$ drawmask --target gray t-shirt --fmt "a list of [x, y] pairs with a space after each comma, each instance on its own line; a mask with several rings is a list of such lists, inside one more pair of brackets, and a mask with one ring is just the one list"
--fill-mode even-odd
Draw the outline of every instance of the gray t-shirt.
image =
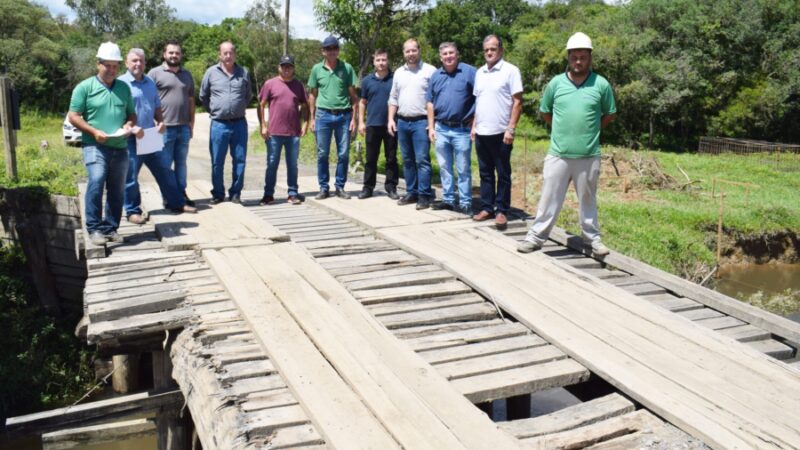
[[248, 72], [239, 65], [235, 65], [233, 73], [230, 77], [221, 67], [220, 64], [215, 64], [206, 71], [201, 84], [199, 97], [202, 105], [209, 113], [211, 119], [220, 120], [227, 120], [243, 118], [248, 104], [253, 96]]
[[191, 120], [190, 107], [189, 100], [194, 98], [195, 92], [193, 77], [189, 71], [181, 67], [177, 73], [169, 71], [166, 64], [162, 64], [161, 66], [155, 67], [149, 71], [148, 76], [155, 82], [160, 98], [164, 122], [167, 126], [171, 126], [189, 124]]

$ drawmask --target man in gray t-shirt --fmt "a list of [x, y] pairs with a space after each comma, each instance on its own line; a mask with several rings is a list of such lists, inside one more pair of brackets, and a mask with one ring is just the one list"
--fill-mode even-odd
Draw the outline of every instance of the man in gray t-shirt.
[[178, 187], [186, 198], [188, 205], [194, 206], [194, 202], [188, 199], [185, 192], [187, 181], [187, 160], [190, 140], [193, 132], [195, 109], [195, 93], [193, 77], [189, 71], [181, 67], [182, 51], [180, 43], [175, 40], [168, 40], [165, 46], [163, 56], [164, 64], [150, 70], [148, 76], [156, 83], [161, 103], [163, 117], [166, 128], [164, 135], [164, 148], [161, 156], [166, 159], [165, 164], [170, 166], [174, 165], [174, 171]]

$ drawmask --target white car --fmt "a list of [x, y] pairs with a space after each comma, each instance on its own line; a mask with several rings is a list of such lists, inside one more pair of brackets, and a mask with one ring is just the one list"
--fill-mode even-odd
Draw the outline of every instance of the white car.
[[69, 121], [67, 116], [65, 116], [62, 129], [64, 144], [68, 146], [71, 145], [80, 145], [82, 138], [82, 132], [72, 125]]

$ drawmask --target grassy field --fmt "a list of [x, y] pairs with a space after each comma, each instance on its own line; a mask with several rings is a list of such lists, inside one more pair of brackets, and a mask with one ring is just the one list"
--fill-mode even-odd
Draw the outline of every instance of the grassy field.
[[[5, 158], [0, 159], [0, 186], [12, 187], [36, 186], [46, 188], [50, 194], [78, 195], [76, 181], [85, 177], [85, 169], [83, 165], [80, 147], [68, 147], [64, 145], [62, 135], [63, 116], [55, 114], [42, 114], [35, 112], [27, 112], [21, 116], [21, 130], [17, 132], [17, 161], [18, 179], [13, 181], [6, 178]], [[5, 148], [2, 136], [0, 136], [0, 148]], [[40, 148], [43, 141], [47, 141], [47, 148]]]

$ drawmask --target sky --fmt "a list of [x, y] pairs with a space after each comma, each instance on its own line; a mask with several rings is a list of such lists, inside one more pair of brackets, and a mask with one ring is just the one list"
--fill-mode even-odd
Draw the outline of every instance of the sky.
[[[251, 4], [253, 0], [166, 0], [167, 5], [175, 9], [176, 16], [180, 19], [192, 20], [196, 22], [213, 25], [220, 23], [223, 18], [232, 17], [242, 17]], [[296, 38], [322, 39], [328, 34], [318, 29], [314, 20], [312, 0], [291, 0], [290, 7], [290, 15], [291, 35]], [[43, 5], [48, 8], [52, 15], [63, 14], [73, 20], [75, 16], [71, 9], [65, 5], [64, 0], [34, 0], [34, 2]], [[283, 10], [283, 5], [281, 1], [281, 14]]]

